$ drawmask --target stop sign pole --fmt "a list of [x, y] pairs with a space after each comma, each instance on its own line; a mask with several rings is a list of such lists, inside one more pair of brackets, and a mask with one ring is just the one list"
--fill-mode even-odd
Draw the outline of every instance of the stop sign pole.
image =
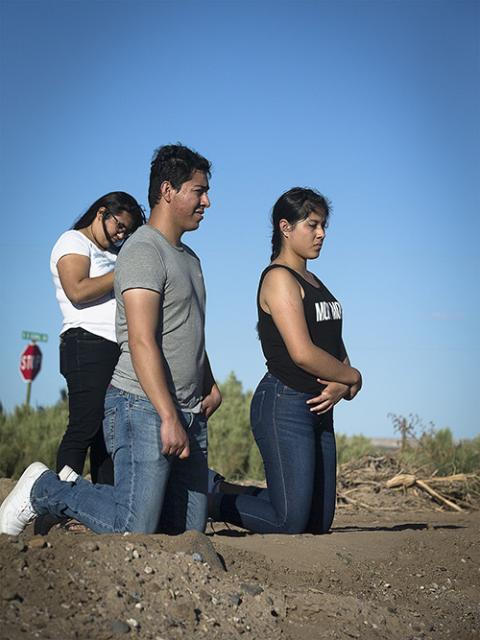
[[31, 386], [33, 381], [39, 372], [41, 367], [42, 355], [40, 349], [33, 340], [23, 351], [20, 358], [20, 373], [27, 384], [26, 402], [24, 403], [29, 407], [31, 394]]

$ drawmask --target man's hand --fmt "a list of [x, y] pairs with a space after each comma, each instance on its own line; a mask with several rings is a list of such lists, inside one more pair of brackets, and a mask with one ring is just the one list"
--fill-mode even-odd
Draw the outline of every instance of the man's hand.
[[324, 389], [320, 395], [307, 401], [311, 411], [318, 414], [322, 414], [328, 411], [343, 398], [349, 394], [351, 387], [341, 383], [324, 381], [325, 380], [317, 379], [319, 383], [326, 385]]
[[173, 455], [177, 456], [181, 459], [184, 459], [188, 457], [190, 453], [189, 446], [189, 440], [186, 432], [179, 420], [177, 416], [171, 420], [162, 420], [160, 431], [162, 446], [162, 453], [165, 455]]
[[203, 412], [207, 419], [217, 410], [220, 405], [222, 401], [222, 397], [218, 387], [215, 383], [211, 389], [210, 393], [203, 398], [201, 407]]

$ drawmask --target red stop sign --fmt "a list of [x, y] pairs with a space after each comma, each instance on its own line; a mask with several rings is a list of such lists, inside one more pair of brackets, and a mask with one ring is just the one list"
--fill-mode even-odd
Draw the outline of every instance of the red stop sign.
[[33, 381], [39, 372], [41, 367], [42, 355], [39, 347], [35, 344], [29, 344], [21, 354], [20, 363], [20, 372], [25, 381], [29, 382]]

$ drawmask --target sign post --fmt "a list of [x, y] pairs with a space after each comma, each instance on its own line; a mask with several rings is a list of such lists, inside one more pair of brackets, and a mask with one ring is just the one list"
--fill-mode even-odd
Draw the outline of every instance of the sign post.
[[29, 406], [31, 393], [31, 384], [39, 372], [41, 367], [42, 355], [39, 347], [33, 341], [25, 348], [20, 357], [20, 373], [27, 384], [26, 406]]
[[31, 388], [32, 382], [40, 371], [42, 359], [42, 354], [39, 347], [36, 344], [36, 342], [48, 342], [48, 334], [23, 330], [21, 335], [22, 339], [31, 341], [31, 342], [22, 353], [20, 357], [20, 373], [23, 379], [27, 383], [26, 406], [30, 405]]

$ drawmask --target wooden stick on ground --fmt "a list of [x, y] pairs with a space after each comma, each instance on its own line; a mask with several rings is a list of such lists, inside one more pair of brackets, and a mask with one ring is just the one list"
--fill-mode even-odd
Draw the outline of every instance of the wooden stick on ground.
[[376, 511], [378, 510], [362, 502], [353, 499], [343, 493], [338, 492], [337, 497], [352, 505], [359, 506], [366, 509], [370, 511]]
[[431, 488], [428, 484], [421, 480], [416, 480], [416, 485], [428, 493], [433, 497], [442, 502], [451, 508], [459, 512], [463, 511], [461, 507], [446, 498]]
[[416, 477], [411, 474], [398, 474], [386, 482], [387, 489], [388, 488], [402, 487], [407, 488], [414, 485], [416, 481]]
[[431, 488], [425, 481], [419, 480], [412, 474], [400, 474], [387, 481], [386, 485], [387, 488], [402, 487], [407, 488], [415, 485], [426, 492], [433, 497], [450, 508], [459, 512], [464, 511], [458, 505], [446, 498], [436, 491]]
[[480, 477], [476, 474], [454, 474], [456, 475], [444, 476], [436, 476], [429, 479], [430, 484], [442, 484], [454, 482], [462, 482], [464, 483], [469, 481], [467, 480], [480, 480]]

